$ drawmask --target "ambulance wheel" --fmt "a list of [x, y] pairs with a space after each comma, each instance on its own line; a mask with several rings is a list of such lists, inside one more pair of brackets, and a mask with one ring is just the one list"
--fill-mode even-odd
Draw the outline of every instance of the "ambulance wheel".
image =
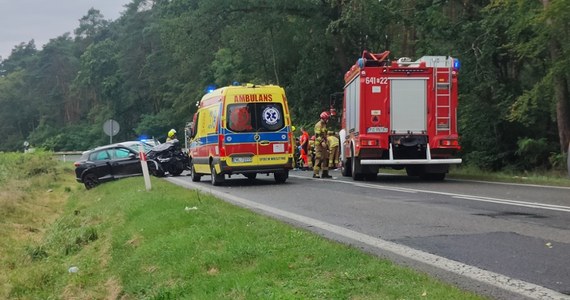
[[288, 170], [284, 170], [286, 171], [279, 172], [275, 172], [274, 174], [274, 178], [277, 183], [285, 183], [285, 182], [288, 177]]
[[347, 158], [342, 162], [341, 167], [341, 174], [346, 177], [350, 177], [352, 173], [351, 172], [351, 159]]
[[190, 168], [190, 172], [191, 180], [194, 182], [199, 182], [201, 178], [201, 175], [196, 173], [196, 171], [193, 165], [193, 163]]
[[221, 185], [224, 181], [224, 175], [223, 173], [219, 174], [216, 174], [215, 168], [213, 164], [211, 166], [211, 182], [213, 186], [217, 186]]
[[257, 175], [257, 173], [248, 173], [243, 175], [248, 178], [250, 180], [255, 180]]

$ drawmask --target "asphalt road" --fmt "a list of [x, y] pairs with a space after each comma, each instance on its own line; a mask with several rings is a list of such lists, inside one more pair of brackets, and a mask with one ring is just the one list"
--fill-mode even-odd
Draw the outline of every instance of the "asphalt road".
[[448, 180], [441, 182], [427, 182], [403, 176], [382, 174], [374, 181], [356, 181], [341, 176], [339, 171], [332, 171], [333, 179], [311, 179], [311, 172], [293, 171], [285, 184], [276, 184], [271, 176], [262, 175], [252, 181], [238, 175], [226, 180], [226, 185], [212, 188], [209, 181], [210, 176], [204, 176], [200, 183], [193, 183], [185, 176], [168, 178], [174, 183], [212, 193], [226, 200], [275, 217], [325, 236], [354, 246], [404, 265], [420, 270], [469, 290], [498, 299], [570, 299], [570, 188]]

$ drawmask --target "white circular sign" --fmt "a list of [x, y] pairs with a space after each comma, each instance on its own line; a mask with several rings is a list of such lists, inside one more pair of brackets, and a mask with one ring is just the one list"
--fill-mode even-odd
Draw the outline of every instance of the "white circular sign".
[[114, 136], [119, 133], [120, 127], [120, 126], [118, 122], [114, 120], [110, 119], [104, 122], [103, 128], [104, 132], [109, 136]]
[[263, 110], [263, 118], [265, 122], [269, 125], [275, 125], [280, 119], [280, 112], [274, 107], [268, 107]]

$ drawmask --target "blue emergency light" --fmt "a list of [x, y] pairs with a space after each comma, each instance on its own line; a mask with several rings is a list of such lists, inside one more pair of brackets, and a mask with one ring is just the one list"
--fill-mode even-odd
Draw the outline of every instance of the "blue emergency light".
[[457, 58], [453, 58], [453, 68], [454, 70], [459, 71], [460, 67], [461, 67], [461, 63], [460, 62]]
[[211, 84], [213, 85], [208, 85], [205, 90], [205, 92], [209, 93], [213, 92], [216, 88], [216, 85]]

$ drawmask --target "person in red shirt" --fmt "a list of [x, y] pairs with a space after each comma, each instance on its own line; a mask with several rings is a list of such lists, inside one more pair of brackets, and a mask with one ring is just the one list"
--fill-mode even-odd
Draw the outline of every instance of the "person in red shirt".
[[303, 161], [303, 168], [308, 170], [309, 166], [308, 161], [309, 141], [309, 135], [307, 131], [306, 131], [304, 127], [302, 127], [301, 130], [302, 133], [300, 137], [300, 143], [301, 149], [300, 154]]

